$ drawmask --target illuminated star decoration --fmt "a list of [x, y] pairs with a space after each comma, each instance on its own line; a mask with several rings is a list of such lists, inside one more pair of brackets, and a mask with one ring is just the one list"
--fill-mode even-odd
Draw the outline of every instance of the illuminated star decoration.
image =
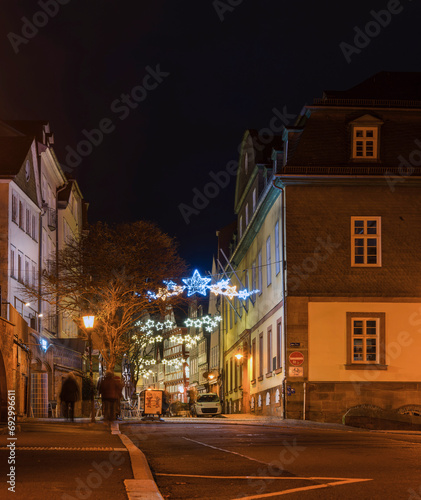
[[187, 295], [190, 296], [196, 293], [200, 294], [205, 296], [207, 292], [207, 288], [209, 288], [208, 284], [211, 280], [211, 278], [202, 278], [197, 270], [195, 270], [192, 278], [182, 279], [182, 280], [187, 286]]
[[215, 316], [213, 317], [208, 315], [203, 317], [192, 319], [191, 318], [187, 319], [184, 323], [187, 327], [189, 327], [193, 326], [197, 328], [202, 326], [204, 327], [206, 331], [210, 332], [214, 331], [213, 330], [218, 324], [222, 319], [220, 316]]
[[156, 300], [160, 298], [165, 301], [167, 298], [181, 294], [187, 288], [187, 295], [190, 296], [197, 293], [205, 296], [208, 289], [216, 296], [221, 295], [227, 296], [231, 301], [235, 296], [242, 300], [246, 300], [252, 295], [260, 291], [256, 290], [249, 291], [245, 289], [238, 291], [236, 286], [230, 284], [230, 279], [224, 279], [212, 284], [209, 284], [212, 278], [202, 277], [196, 269], [193, 274], [192, 278], [183, 278], [182, 280], [186, 285], [178, 285], [171, 280], [163, 281], [167, 288], [159, 288], [157, 293], [150, 291], [147, 292], [149, 300]]
[[225, 289], [227, 288], [229, 283], [229, 279], [225, 279], [227, 280], [221, 280], [218, 282], [214, 284], [210, 285], [209, 290], [216, 295], [223, 294], [223, 289]]

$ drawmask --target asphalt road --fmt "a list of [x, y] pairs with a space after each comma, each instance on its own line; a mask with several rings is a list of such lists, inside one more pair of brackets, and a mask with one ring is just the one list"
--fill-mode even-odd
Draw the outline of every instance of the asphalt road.
[[225, 424], [215, 421], [204, 424], [194, 420], [190, 423], [174, 423], [170, 422], [123, 425], [120, 430], [128, 435], [145, 454], [162, 495], [167, 499], [199, 499], [208, 500], [278, 498], [362, 500], [385, 499], [421, 500], [421, 434], [364, 431], [351, 429], [339, 430], [293, 425], [286, 422], [277, 427], [261, 425]]

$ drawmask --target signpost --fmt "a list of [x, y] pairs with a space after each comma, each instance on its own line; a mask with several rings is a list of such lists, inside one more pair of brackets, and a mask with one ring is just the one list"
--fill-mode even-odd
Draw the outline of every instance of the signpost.
[[289, 361], [292, 366], [301, 366], [304, 362], [304, 357], [303, 353], [298, 351], [293, 351], [289, 356]]

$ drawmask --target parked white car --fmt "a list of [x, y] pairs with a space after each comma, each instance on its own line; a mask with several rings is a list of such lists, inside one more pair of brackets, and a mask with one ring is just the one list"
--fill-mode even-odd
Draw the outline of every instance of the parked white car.
[[191, 411], [192, 415], [197, 417], [202, 416], [209, 416], [220, 415], [222, 412], [222, 406], [219, 398], [217, 394], [213, 393], [205, 393], [198, 396], [196, 401], [193, 405]]

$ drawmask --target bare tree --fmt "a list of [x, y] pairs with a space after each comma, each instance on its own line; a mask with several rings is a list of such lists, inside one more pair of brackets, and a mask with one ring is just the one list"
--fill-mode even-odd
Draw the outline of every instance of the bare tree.
[[[153, 223], [142, 221], [111, 226], [104, 223], [98, 223], [90, 227], [89, 231], [76, 240], [70, 241], [56, 256], [52, 256], [41, 277], [41, 299], [56, 306], [59, 312], [65, 312], [81, 327], [81, 315], [87, 311], [95, 315], [95, 326], [92, 333], [94, 346], [99, 349], [109, 369], [113, 370], [116, 363], [129, 348], [133, 326], [145, 313], [154, 314], [163, 314], [170, 303], [174, 304], [183, 299], [174, 295], [166, 300], [151, 300], [147, 292], [164, 287], [163, 280], [173, 279], [177, 280], [186, 273], [186, 266], [177, 252], [177, 246], [173, 238], [164, 233]], [[34, 288], [30, 289], [26, 287], [28, 293], [38, 298], [39, 292]]]

